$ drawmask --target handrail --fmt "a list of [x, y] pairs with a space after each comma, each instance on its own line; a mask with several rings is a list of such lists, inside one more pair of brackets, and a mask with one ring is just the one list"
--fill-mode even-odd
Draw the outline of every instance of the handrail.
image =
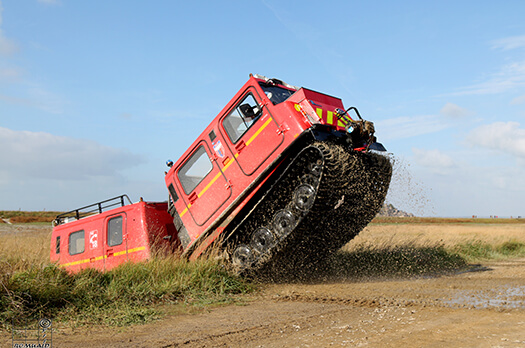
[[128, 196], [125, 194], [105, 200], [64, 213], [57, 215], [53, 222], [53, 226], [56, 226], [65, 223], [69, 222], [71, 220], [78, 220], [85, 217], [90, 216], [101, 213], [110, 209], [116, 206], [121, 206], [121, 207], [126, 205], [124, 198], [126, 198], [129, 204], [133, 204]]

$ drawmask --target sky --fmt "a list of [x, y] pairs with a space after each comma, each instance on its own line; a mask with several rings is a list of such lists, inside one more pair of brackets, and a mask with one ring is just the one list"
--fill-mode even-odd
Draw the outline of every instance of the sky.
[[363, 117], [375, 123], [378, 140], [385, 146], [394, 162], [395, 171], [387, 201], [399, 208], [420, 216], [525, 216], [525, 2], [520, 0], [494, 1], [311, 1], [255, 0], [251, 1], [19, 0], [0, 0], [0, 210], [69, 210], [126, 193], [132, 200], [165, 201], [168, 195], [164, 182], [165, 160], [177, 160], [254, 72], [339, 97], [346, 107], [356, 106]]

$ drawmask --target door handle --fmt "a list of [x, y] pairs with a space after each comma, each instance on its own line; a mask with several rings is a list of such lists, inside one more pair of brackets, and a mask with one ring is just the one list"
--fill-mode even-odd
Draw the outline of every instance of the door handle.
[[197, 200], [198, 196], [196, 192], [194, 192], [188, 197], [190, 204], [192, 204]]
[[244, 141], [242, 140], [237, 144], [236, 143], [235, 147], [238, 153], [239, 153], [244, 149], [246, 145]]

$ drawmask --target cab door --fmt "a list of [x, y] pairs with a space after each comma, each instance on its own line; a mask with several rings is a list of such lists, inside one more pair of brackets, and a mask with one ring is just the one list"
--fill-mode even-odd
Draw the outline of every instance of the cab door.
[[218, 165], [216, 156], [212, 154], [207, 143], [202, 140], [195, 148], [188, 158], [177, 171], [177, 176], [185, 194], [184, 199], [188, 210], [196, 224], [200, 226], [204, 225], [213, 214], [219, 210], [232, 194], [231, 186]]
[[102, 234], [103, 252], [104, 264], [104, 269], [109, 270], [127, 261], [128, 260], [127, 247], [128, 238], [127, 237], [127, 217], [125, 213], [114, 214], [116, 215], [111, 215], [105, 218], [104, 225], [104, 231]]
[[277, 123], [272, 117], [267, 108], [260, 103], [255, 96], [255, 92], [251, 87], [235, 106], [222, 120], [222, 128], [226, 134], [231, 143], [229, 146], [235, 155], [238, 164], [245, 175], [249, 176], [253, 174], [265, 161], [280, 146], [284, 139]]

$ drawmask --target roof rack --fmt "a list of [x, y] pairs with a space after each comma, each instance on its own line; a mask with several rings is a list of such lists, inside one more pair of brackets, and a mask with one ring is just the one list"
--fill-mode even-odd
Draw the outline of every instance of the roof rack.
[[128, 203], [132, 204], [130, 198], [125, 194], [102, 201], [83, 207], [64, 213], [57, 215], [53, 222], [53, 226], [56, 226], [65, 223], [81, 219], [82, 218], [98, 214], [111, 209], [117, 206], [123, 207], [122, 206], [126, 205], [125, 198], [126, 198]]
[[299, 90], [300, 88], [296, 86], [291, 85], [281, 80], [274, 78], [268, 78], [265, 76], [257, 74], [250, 74], [250, 77], [253, 77], [264, 80], [266, 83], [275, 84], [280, 84], [284, 86], [295, 90]]

